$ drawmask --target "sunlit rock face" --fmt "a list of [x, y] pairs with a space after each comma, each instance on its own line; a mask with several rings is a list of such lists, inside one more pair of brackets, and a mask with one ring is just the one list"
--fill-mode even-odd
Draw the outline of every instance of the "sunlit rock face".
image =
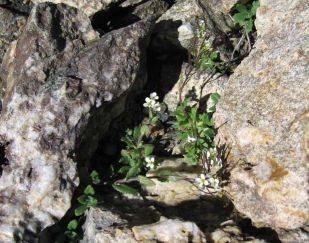
[[[0, 242], [12, 242], [13, 238], [31, 241], [43, 229], [63, 217], [70, 205], [73, 192], [78, 183], [76, 161], [88, 159], [96, 148], [98, 141], [107, 129], [110, 121], [124, 109], [124, 101], [126, 96], [134, 86], [143, 84], [145, 77], [140, 75], [145, 63], [144, 57], [151, 21], [141, 21], [122, 29], [108, 33], [101, 38], [92, 28], [88, 17], [76, 9], [63, 4], [44, 3], [36, 5], [32, 10], [23, 32], [6, 53], [1, 68], [1, 77], [5, 91], [0, 121], [0, 143], [5, 155], [1, 157], [0, 198]], [[78, 150], [80, 155], [75, 156], [74, 150]]]
[[101, 10], [104, 10], [107, 6], [113, 2], [115, 1], [113, 0], [47, 0], [30, 0], [34, 3], [52, 2], [52, 3], [56, 4], [63, 3], [76, 8], [82, 11], [87, 15], [89, 16]]
[[[229, 160], [232, 168], [230, 182], [227, 188], [237, 209], [251, 218], [256, 225], [268, 225], [276, 229], [283, 241], [285, 236], [280, 233], [282, 229], [295, 232], [308, 224], [309, 217], [308, 178], [308, 161], [309, 149], [308, 145], [309, 133], [309, 67], [308, 63], [309, 43], [309, 6], [307, 1], [300, 0], [294, 1], [284, 1], [260, 0], [261, 6], [258, 10], [256, 24], [258, 36], [255, 46], [248, 57], [244, 59], [228, 81], [222, 98], [218, 105], [215, 120], [219, 127], [218, 141], [229, 148]], [[288, 239], [297, 242], [302, 242], [308, 240], [308, 234], [296, 234], [295, 238]]]

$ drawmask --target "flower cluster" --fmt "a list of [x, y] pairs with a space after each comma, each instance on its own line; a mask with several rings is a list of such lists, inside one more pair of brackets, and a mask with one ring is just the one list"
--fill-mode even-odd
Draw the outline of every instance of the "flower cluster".
[[208, 166], [211, 168], [207, 168], [210, 170], [212, 167], [216, 167], [217, 169], [217, 170], [221, 168], [222, 168], [222, 161], [217, 155], [217, 149], [215, 148], [213, 149], [211, 149], [207, 151], [206, 155], [208, 163], [207, 167]]
[[150, 96], [145, 98], [145, 103], [142, 105], [145, 107], [153, 110], [157, 112], [160, 112], [161, 110], [160, 103], [156, 101], [159, 99], [159, 98], [156, 92], [154, 92], [150, 94]]
[[196, 138], [192, 136], [188, 136], [187, 141], [190, 143], [192, 143], [196, 141], [197, 139]]
[[147, 157], [145, 158], [146, 166], [146, 167], [152, 170], [155, 168], [155, 162], [156, 164], [155, 159], [154, 157]]
[[199, 178], [196, 179], [196, 182], [201, 190], [204, 190], [211, 193], [221, 192], [221, 188], [219, 184], [220, 183], [218, 179], [213, 177], [209, 175], [201, 174]]

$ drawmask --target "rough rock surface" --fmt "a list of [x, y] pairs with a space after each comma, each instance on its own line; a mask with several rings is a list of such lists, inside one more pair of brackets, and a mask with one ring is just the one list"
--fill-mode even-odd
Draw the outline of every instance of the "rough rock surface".
[[216, 92], [222, 95], [225, 89], [224, 89], [227, 82], [228, 81], [226, 76], [222, 76], [217, 74], [215, 75], [206, 71], [198, 70], [187, 64], [183, 64], [179, 77], [178, 81], [174, 84], [170, 91], [165, 95], [163, 100], [166, 105], [170, 111], [174, 111], [177, 107], [179, 101], [184, 99], [185, 97], [189, 96], [195, 100], [199, 100], [204, 98], [211, 94]]
[[176, 50], [185, 48], [188, 49], [192, 48], [192, 44], [194, 41], [194, 32], [196, 31], [198, 19], [202, 16], [202, 11], [198, 6], [195, 1], [187, 0], [179, 0], [167, 11], [157, 20], [157, 24], [154, 33], [154, 37], [152, 41], [153, 49], [157, 49], [157, 51], [169, 52], [172, 50]]
[[187, 166], [183, 159], [166, 159], [158, 166], [156, 170], [147, 172], [147, 176], [156, 176], [160, 171], [165, 170], [169, 170], [173, 171], [185, 179], [180, 178], [171, 176], [168, 182], [162, 182], [154, 178], [155, 185], [146, 187], [147, 195], [148, 193], [147, 199], [156, 202], [174, 206], [182, 203], [187, 201], [198, 200], [202, 194], [200, 190], [189, 181], [194, 181], [195, 178], [198, 178], [199, 174], [202, 173], [202, 168], [191, 168]]
[[[43, 3], [34, 7], [23, 32], [17, 41], [13, 42], [4, 59], [1, 73], [4, 83], [5, 93], [0, 123], [1, 150], [5, 150], [5, 158], [1, 158], [2, 172], [0, 180], [0, 242], [12, 242], [13, 236], [25, 240], [61, 218], [70, 206], [73, 191], [78, 183], [75, 161], [85, 161], [96, 148], [97, 142], [110, 123], [110, 119], [119, 112], [119, 100], [139, 80], [147, 39], [151, 24], [147, 21], [142, 21], [122, 29], [108, 33], [99, 40], [97, 33], [93, 31], [88, 17], [76, 9], [62, 4], [58, 5]], [[76, 148], [83, 156], [73, 154]], [[84, 151], [83, 144], [88, 146]]]
[[30, 0], [34, 3], [51, 2], [55, 4], [63, 3], [76, 8], [82, 11], [87, 15], [90, 16], [99, 11], [104, 9], [105, 8], [115, 0]]
[[[309, 218], [308, 173], [308, 161], [309, 149], [308, 145], [309, 133], [309, 65], [308, 61], [309, 47], [309, 2], [302, 0], [291, 1], [277, 0], [260, 0], [261, 6], [257, 13], [256, 27], [259, 36], [254, 49], [235, 71], [228, 82], [216, 113], [216, 125], [225, 124], [219, 128], [218, 140], [230, 148], [229, 159], [232, 168], [231, 172], [230, 185], [226, 188], [230, 194], [237, 209], [251, 218], [256, 225], [267, 225], [277, 229], [294, 230], [305, 227], [308, 223]], [[304, 234], [293, 239], [298, 242], [308, 241], [309, 235], [303, 230]]]
[[136, 226], [132, 228], [135, 238], [139, 241], [146, 242], [148, 241], [153, 242], [176, 243], [184, 243], [188, 242], [197, 243], [202, 243], [206, 242], [205, 236], [200, 230], [196, 224], [192, 222], [185, 222], [175, 219], [168, 219], [164, 217], [161, 217], [160, 221], [156, 223], [148, 225]]
[[121, 242], [126, 243], [137, 243], [131, 230], [127, 228], [127, 221], [118, 217], [120, 216], [109, 211], [98, 208], [92, 208], [87, 212], [85, 224], [83, 225], [84, 237], [81, 242], [84, 243], [117, 243]]
[[202, 243], [206, 242], [206, 238], [195, 223], [191, 222], [186, 222], [176, 219], [168, 219], [162, 216], [157, 223], [135, 226], [131, 229], [127, 220], [123, 219], [117, 214], [101, 208], [92, 208], [87, 212], [85, 224], [83, 225], [84, 237], [81, 243], [86, 243], [90, 242], [97, 243], [116, 243], [120, 242], [129, 243], [146, 242], [153, 243], [157, 242], [172, 243], [184, 243], [189, 242], [198, 243]]
[[26, 17], [22, 15], [14, 13], [4, 8], [0, 8], [0, 64], [1, 66], [3, 56], [10, 43], [17, 38], [20, 33], [21, 28], [23, 27], [26, 21]]

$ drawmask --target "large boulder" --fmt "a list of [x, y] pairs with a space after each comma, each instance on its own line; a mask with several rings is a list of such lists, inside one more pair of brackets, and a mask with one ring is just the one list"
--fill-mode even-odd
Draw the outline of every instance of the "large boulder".
[[130, 90], [134, 90], [145, 82], [145, 52], [152, 21], [141, 21], [122, 29], [110, 32], [99, 39], [97, 33], [92, 28], [88, 17], [76, 9], [63, 4], [42, 3], [34, 6], [22, 34], [17, 41], [13, 42], [6, 54], [1, 69], [1, 77], [4, 82], [5, 92], [0, 120], [1, 167], [0, 188], [0, 242], [12, 242], [13, 238], [31, 241], [43, 229], [63, 217], [70, 205], [73, 192], [78, 183], [76, 161], [87, 161], [97, 146], [98, 141], [107, 129], [112, 119], [124, 110], [124, 101]]
[[82, 11], [87, 15], [89, 16], [92, 15], [97, 12], [104, 9], [105, 8], [115, 0], [112, 0], [66, 0], [30, 0], [34, 3], [51, 2], [55, 4], [63, 3], [76, 8]]
[[[309, 67], [308, 63], [309, 45], [309, 5], [307, 1], [301, 0], [290, 2], [282, 0], [261, 0], [257, 14], [256, 25], [258, 37], [255, 47], [250, 54], [239, 66], [226, 85], [224, 94], [218, 105], [215, 117], [216, 123], [219, 127], [218, 140], [229, 148], [228, 159], [232, 168], [229, 185], [226, 189], [232, 198], [235, 205], [238, 210], [251, 218], [257, 226], [269, 226], [275, 229], [280, 233], [280, 237], [284, 240], [281, 229], [290, 232], [307, 227], [309, 218], [308, 174], [309, 136]], [[288, 238], [294, 242], [309, 241], [309, 233], [298, 234], [301, 230], [296, 234], [296, 238]]]

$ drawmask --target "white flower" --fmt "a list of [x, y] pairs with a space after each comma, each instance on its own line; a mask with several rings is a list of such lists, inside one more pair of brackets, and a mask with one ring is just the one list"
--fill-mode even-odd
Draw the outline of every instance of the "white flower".
[[148, 97], [146, 97], [145, 102], [143, 105], [144, 107], [153, 108], [156, 104], [156, 102]]
[[156, 92], [154, 92], [150, 94], [150, 99], [154, 100], [158, 100], [159, 98]]
[[209, 149], [206, 153], [206, 156], [208, 160], [212, 157], [211, 156]]
[[221, 190], [221, 189], [219, 185], [220, 181], [218, 179], [211, 177], [210, 176], [209, 181], [211, 188], [209, 188], [209, 191], [212, 192], [220, 192]]
[[150, 169], [154, 169], [155, 167], [155, 158], [153, 157], [147, 157], [145, 158], [146, 166], [146, 167]]
[[156, 103], [153, 108], [154, 108], [155, 111], [160, 112], [161, 111], [161, 107], [159, 103]]
[[198, 185], [200, 189], [208, 191], [212, 193], [220, 192], [221, 191], [221, 187], [219, 185], [220, 181], [219, 180], [208, 175], [202, 174], [201, 173], [200, 177], [195, 180]]
[[194, 137], [188, 136], [187, 140], [190, 144], [191, 143], [196, 141], [196, 138]]
[[209, 185], [209, 182], [208, 182], [205, 174], [201, 174], [199, 178], [196, 179], [196, 183], [198, 184], [199, 188], [203, 189]]

